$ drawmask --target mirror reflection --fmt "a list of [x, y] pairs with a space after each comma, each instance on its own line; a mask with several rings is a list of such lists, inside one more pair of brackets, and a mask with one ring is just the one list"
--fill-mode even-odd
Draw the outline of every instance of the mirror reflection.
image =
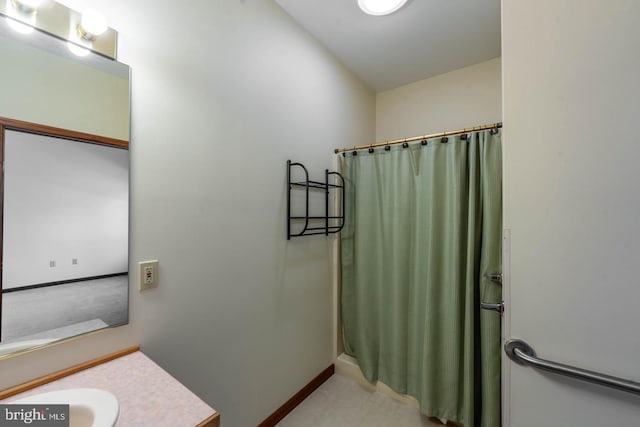
[[0, 55], [3, 65], [0, 70], [0, 141], [4, 172], [2, 176], [2, 261], [0, 319], [0, 356], [28, 349], [62, 339], [128, 322], [128, 209], [129, 67], [95, 55], [75, 59], [64, 43], [36, 31], [27, 39], [11, 34], [0, 22]]
[[4, 136], [3, 268], [2, 275], [3, 294], [2, 343], [43, 339], [59, 339], [127, 322], [128, 219], [128, 152], [124, 149], [23, 132], [7, 130]]

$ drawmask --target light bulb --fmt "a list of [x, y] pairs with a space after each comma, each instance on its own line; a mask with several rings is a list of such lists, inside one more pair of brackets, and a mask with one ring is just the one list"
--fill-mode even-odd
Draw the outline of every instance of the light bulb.
[[81, 30], [87, 34], [89, 39], [93, 37], [98, 36], [102, 34], [107, 30], [108, 26], [106, 19], [100, 12], [90, 9], [83, 12], [81, 21], [80, 26], [81, 26]]
[[372, 15], [378, 16], [390, 14], [396, 11], [402, 7], [408, 0], [358, 0], [358, 4], [361, 9], [366, 13]]

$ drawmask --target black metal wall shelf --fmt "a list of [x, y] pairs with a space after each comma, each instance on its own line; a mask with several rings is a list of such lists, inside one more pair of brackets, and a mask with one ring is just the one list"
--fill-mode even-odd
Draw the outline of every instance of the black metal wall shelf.
[[[325, 182], [310, 180], [308, 171], [303, 164], [287, 160], [287, 239], [289, 240], [293, 237], [322, 234], [327, 235], [337, 233], [341, 231], [344, 225], [344, 208], [345, 194], [344, 190], [345, 184], [344, 178], [337, 172], [331, 172], [325, 169]], [[324, 203], [325, 211], [323, 216], [314, 216], [310, 215], [310, 189], [316, 190], [320, 190], [324, 192]], [[304, 190], [305, 206], [304, 216], [292, 216], [292, 190]], [[341, 200], [340, 215], [336, 216], [330, 216], [330, 200], [331, 190], [338, 190], [341, 194]], [[300, 181], [292, 182], [292, 168], [299, 168], [304, 173], [305, 181]], [[292, 224], [304, 221], [301, 231], [292, 233]], [[334, 176], [339, 183], [329, 181]], [[311, 225], [312, 220], [318, 225]]]

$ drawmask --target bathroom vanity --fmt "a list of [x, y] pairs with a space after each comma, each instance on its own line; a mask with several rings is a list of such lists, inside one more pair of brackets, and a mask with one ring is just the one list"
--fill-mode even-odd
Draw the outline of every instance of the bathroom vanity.
[[0, 403], [4, 404], [38, 394], [64, 389], [93, 388], [108, 391], [117, 398], [119, 405], [119, 415], [116, 426], [125, 427], [129, 426], [206, 427], [218, 427], [220, 423], [220, 414], [204, 402], [140, 351], [137, 346], [22, 384], [0, 392]]

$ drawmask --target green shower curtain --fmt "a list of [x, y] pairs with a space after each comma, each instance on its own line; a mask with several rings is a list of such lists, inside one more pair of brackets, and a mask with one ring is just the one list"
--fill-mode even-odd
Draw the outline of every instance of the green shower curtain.
[[485, 278], [487, 274], [501, 272], [501, 135], [488, 130], [468, 134], [466, 141], [461, 135], [449, 137], [447, 143], [438, 138], [404, 148], [399, 145], [369, 153], [365, 150], [347, 154], [343, 160], [343, 170], [347, 185], [345, 206], [347, 215], [342, 235], [342, 318], [346, 352], [357, 359], [364, 375], [370, 381], [380, 380], [396, 391], [417, 398], [422, 414], [459, 422], [466, 427], [500, 427], [500, 381], [501, 319], [497, 313], [480, 309], [480, 302], [501, 302], [501, 286]]

